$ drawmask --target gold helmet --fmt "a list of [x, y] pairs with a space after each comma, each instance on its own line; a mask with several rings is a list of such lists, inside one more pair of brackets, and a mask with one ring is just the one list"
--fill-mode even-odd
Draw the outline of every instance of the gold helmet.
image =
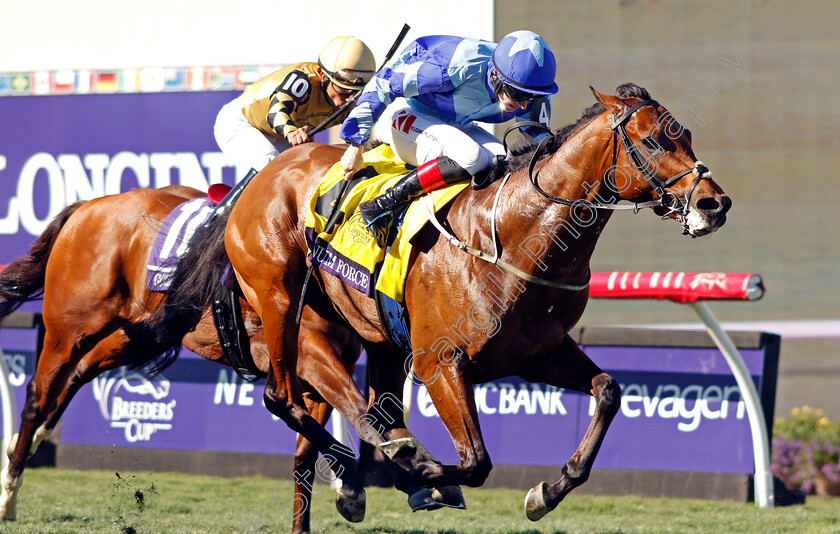
[[321, 52], [318, 59], [318, 65], [331, 82], [344, 89], [358, 91], [362, 89], [372, 77], [375, 71], [375, 59], [369, 48], [360, 40], [351, 36], [338, 36], [328, 42]]

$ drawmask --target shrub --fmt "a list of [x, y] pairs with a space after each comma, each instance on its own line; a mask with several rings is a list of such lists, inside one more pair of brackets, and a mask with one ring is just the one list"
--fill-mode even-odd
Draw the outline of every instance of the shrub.
[[822, 477], [831, 482], [840, 483], [840, 424], [831, 422], [820, 410], [805, 406], [801, 408], [794, 408], [788, 417], [777, 419], [774, 423], [774, 435], [772, 443], [771, 468], [772, 473], [783, 481], [788, 488], [795, 489], [800, 488], [807, 492], [812, 492], [816, 478]]

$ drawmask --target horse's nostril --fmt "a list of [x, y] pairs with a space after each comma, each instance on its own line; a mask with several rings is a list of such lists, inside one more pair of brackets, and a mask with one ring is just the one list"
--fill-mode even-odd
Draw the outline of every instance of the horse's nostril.
[[696, 208], [710, 215], [721, 215], [726, 213], [731, 208], [732, 202], [730, 198], [724, 194], [719, 197], [706, 197], [698, 199], [696, 203]]
[[705, 197], [697, 200], [696, 205], [697, 209], [707, 213], [716, 213], [724, 208], [717, 199], [713, 197]]
[[726, 195], [722, 195], [720, 200], [721, 204], [721, 213], [724, 214], [729, 211], [732, 205], [732, 201], [730, 197]]

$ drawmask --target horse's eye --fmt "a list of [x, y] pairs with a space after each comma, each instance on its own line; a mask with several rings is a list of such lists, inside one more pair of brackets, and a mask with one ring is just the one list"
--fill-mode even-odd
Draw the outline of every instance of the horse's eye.
[[642, 139], [642, 144], [650, 151], [651, 155], [659, 155], [665, 151], [652, 136], [647, 136]]

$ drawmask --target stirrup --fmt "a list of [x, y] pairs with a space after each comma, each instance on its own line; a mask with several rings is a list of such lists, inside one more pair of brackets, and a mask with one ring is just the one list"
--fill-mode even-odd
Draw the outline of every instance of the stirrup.
[[[372, 236], [377, 245], [381, 248], [385, 248], [388, 233], [388, 229], [393, 212], [391, 209], [378, 215], [368, 223], [367, 223], [365, 227]], [[387, 217], [383, 222], [379, 220]]]
[[376, 226], [376, 222], [380, 219], [386, 216], [390, 216], [389, 217], [393, 216], [393, 210], [388, 210], [378, 215], [369, 222], [366, 224], [365, 228], [369, 230], [370, 231], [371, 226]]

